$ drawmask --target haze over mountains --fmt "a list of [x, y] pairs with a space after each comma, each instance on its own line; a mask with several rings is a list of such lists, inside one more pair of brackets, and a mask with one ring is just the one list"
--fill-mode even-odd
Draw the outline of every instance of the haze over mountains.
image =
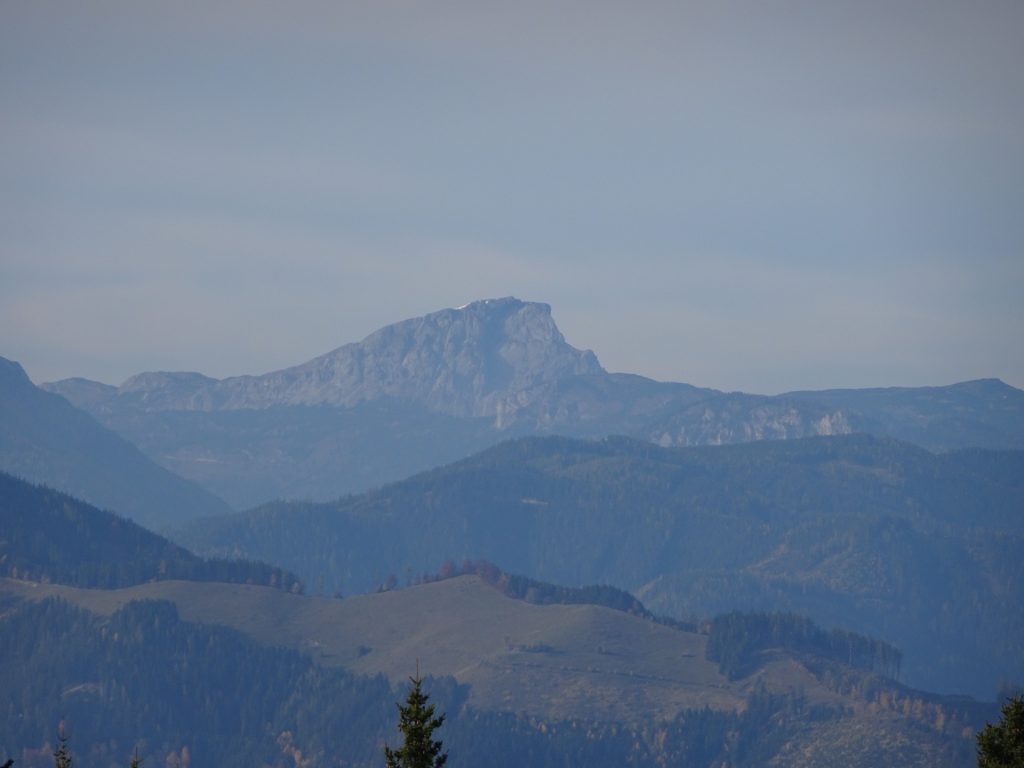
[[[1024, 679], [1019, 650], [1024, 644], [1024, 393], [993, 379], [939, 387], [798, 392], [773, 397], [718, 391], [603, 370], [594, 354], [567, 344], [545, 305], [508, 298], [477, 302], [398, 323], [302, 365], [268, 374], [215, 380], [197, 373], [142, 373], [117, 387], [76, 378], [36, 388], [17, 363], [0, 359], [0, 469], [49, 487], [0, 474], [0, 577], [0, 638], [25, 658], [0, 664], [0, 680], [9, 690], [26, 690], [0, 739], [18, 745], [25, 768], [51, 761], [49, 720], [70, 713], [86, 726], [94, 763], [118, 765], [110, 744], [152, 734], [147, 760], [181, 759], [187, 745], [218, 765], [297, 763], [337, 752], [356, 765], [372, 765], [393, 722], [394, 687], [417, 657], [430, 662], [440, 700], [452, 714], [450, 743], [478, 762], [500, 742], [507, 766], [700, 764], [767, 765], [881, 765], [969, 765], [972, 734], [989, 706], [947, 693], [991, 699], [999, 686]], [[55, 487], [171, 534], [177, 544], [60, 492]], [[229, 710], [217, 702], [222, 690], [233, 691]]]
[[977, 768], [976, 735], [1024, 685], [1024, 193], [1024, 3], [632, 3], [316, 2], [56, 3], [18, 1], [0, 8], [0, 768], [381, 768], [403, 739], [397, 710], [416, 675], [445, 721], [436, 733], [457, 768]]
[[215, 380], [197, 373], [142, 373], [116, 387], [76, 378], [42, 385], [85, 410], [167, 468], [202, 484], [239, 510], [275, 498], [327, 499], [370, 488], [461, 457], [510, 437], [532, 434], [561, 434], [583, 438], [622, 434], [668, 446], [718, 444], [858, 432], [888, 435], [937, 451], [974, 446], [997, 448], [1024, 448], [1024, 392], [992, 379], [944, 387], [790, 393], [772, 397], [718, 391], [603, 370], [594, 354], [571, 347], [554, 324], [549, 305], [508, 298], [475, 302], [395, 324], [302, 365], [262, 375]]

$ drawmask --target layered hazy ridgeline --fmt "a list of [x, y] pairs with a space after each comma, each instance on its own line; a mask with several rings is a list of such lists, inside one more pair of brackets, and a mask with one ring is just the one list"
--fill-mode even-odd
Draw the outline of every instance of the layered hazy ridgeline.
[[137, 750], [144, 760], [199, 765], [378, 765], [410, 675], [422, 667], [432, 701], [448, 715], [440, 735], [453, 760], [508, 766], [793, 765], [972, 765], [975, 732], [998, 711], [993, 699], [1023, 678], [1024, 393], [994, 379], [927, 388], [810, 391], [771, 396], [732, 393], [605, 371], [593, 353], [569, 345], [545, 305], [508, 298], [477, 302], [397, 323], [302, 365], [268, 374], [218, 379], [195, 373], [143, 373], [117, 386], [71, 378], [37, 388], [13, 361], [3, 365], [0, 481], [0, 628], [6, 649], [0, 680], [18, 695], [6, 705], [0, 748], [26, 767], [50, 765], [56, 722], [66, 721], [82, 762], [112, 767]]
[[1024, 752], [1024, 215], [1024, 2], [565, 2], [58, 3], [0, 1], [0, 768], [1004, 768]]

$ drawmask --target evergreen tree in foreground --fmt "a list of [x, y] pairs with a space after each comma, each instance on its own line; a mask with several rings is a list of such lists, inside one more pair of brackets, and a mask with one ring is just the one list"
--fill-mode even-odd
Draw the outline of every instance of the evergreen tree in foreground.
[[[69, 738], [66, 734], [63, 722], [61, 722], [58, 732], [58, 748], [53, 754], [55, 768], [72, 768], [72, 759], [68, 745]], [[141, 768], [142, 761], [138, 755], [138, 750], [136, 749], [130, 764], [130, 768]], [[8, 759], [1, 768], [12, 768], [14, 762], [13, 759]]]
[[441, 768], [447, 762], [447, 753], [442, 753], [442, 741], [433, 739], [433, 732], [443, 724], [446, 715], [434, 716], [435, 706], [428, 703], [429, 697], [421, 691], [422, 679], [418, 676], [410, 678], [412, 685], [406, 697], [405, 706], [398, 704], [399, 718], [398, 728], [403, 737], [403, 745], [395, 751], [385, 746], [384, 751], [387, 768]]
[[998, 724], [987, 724], [977, 737], [978, 768], [1024, 768], [1024, 697], [1016, 696], [1007, 700], [1002, 709], [1002, 718]]
[[65, 732], [63, 723], [61, 722], [58, 733], [58, 749], [54, 752], [55, 768], [72, 768], [72, 760], [68, 746], [68, 738]]

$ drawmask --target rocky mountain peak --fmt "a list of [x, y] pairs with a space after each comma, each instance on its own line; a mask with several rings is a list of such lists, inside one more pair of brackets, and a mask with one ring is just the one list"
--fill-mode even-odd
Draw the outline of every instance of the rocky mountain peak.
[[382, 397], [412, 399], [434, 411], [463, 416], [494, 416], [503, 400], [527, 389], [568, 376], [584, 373], [604, 373], [593, 352], [578, 350], [567, 343], [551, 316], [551, 306], [508, 297], [474, 302], [459, 308], [442, 310], [381, 328], [358, 344], [348, 344], [306, 364], [267, 377], [260, 377], [269, 390], [286, 391], [286, 402], [349, 405]]
[[[197, 373], [152, 372], [135, 375], [108, 395], [121, 403], [151, 411], [263, 409], [277, 405], [329, 405], [345, 407], [388, 397], [416, 402], [431, 411], [460, 416], [496, 417], [510, 404], [528, 399], [524, 393], [571, 375], [605, 373], [594, 354], [568, 345], [552, 318], [550, 305], [506, 297], [472, 302], [456, 309], [446, 309], [386, 326], [357, 343], [347, 344], [301, 365], [259, 376], [245, 376], [216, 380]], [[49, 388], [69, 396], [81, 395], [81, 382], [57, 382]]]

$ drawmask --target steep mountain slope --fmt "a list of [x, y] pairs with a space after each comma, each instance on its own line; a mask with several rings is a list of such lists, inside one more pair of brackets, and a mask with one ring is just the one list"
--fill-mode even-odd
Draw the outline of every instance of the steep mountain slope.
[[0, 472], [0, 576], [88, 587], [114, 588], [167, 579], [234, 582], [273, 585], [281, 589], [302, 588], [297, 578], [282, 569], [260, 563], [203, 559], [126, 519], [49, 488], [33, 485]]
[[921, 687], [990, 697], [1000, 680], [1024, 677], [1018, 650], [1024, 643], [1024, 566], [1019, 555], [1024, 549], [1024, 452], [974, 452], [938, 456], [915, 447], [865, 435], [686, 449], [667, 449], [623, 439], [596, 442], [531, 438], [503, 444], [467, 460], [364, 495], [329, 504], [274, 504], [243, 514], [198, 522], [180, 533], [179, 540], [200, 552], [262, 558], [293, 569], [308, 582], [348, 592], [369, 590], [391, 573], [400, 578], [435, 569], [440, 559], [486, 558], [532, 577], [570, 585], [605, 583], [633, 591], [655, 610], [675, 616], [706, 616], [733, 609], [790, 610], [890, 641], [905, 650], [907, 680]]
[[[51, 666], [36, 673], [47, 684], [29, 688], [75, 692], [62, 704], [81, 717], [83, 704], [103, 701], [107, 724], [129, 720], [121, 702], [105, 702], [105, 687], [82, 684], [82, 673], [66, 662], [88, 648], [114, 690], [141, 694], [130, 665], [149, 667], [144, 681], [180, 681], [205, 710], [207, 720], [221, 722], [219, 737], [232, 744], [247, 727], [246, 753], [258, 743], [264, 752], [284, 742], [311, 754], [338, 734], [350, 734], [346, 758], [357, 766], [377, 762], [384, 725], [373, 717], [390, 692], [370, 679], [333, 676], [324, 668], [385, 675], [396, 683], [417, 667], [455, 680], [427, 686], [449, 719], [442, 737], [458, 761], [496, 765], [709, 765], [727, 759], [732, 766], [821, 765], [824, 754], [843, 754], [842, 765], [971, 765], [971, 730], [990, 708], [913, 691], [889, 679], [778, 645], [765, 649], [744, 675], [729, 679], [707, 657], [706, 648], [714, 637], [658, 624], [649, 619], [593, 605], [535, 605], [508, 598], [476, 576], [463, 576], [403, 590], [342, 600], [303, 597], [252, 586], [161, 582], [112, 592], [0, 581], [0, 594], [15, 606], [0, 618], [0, 638], [20, 649], [29, 620]], [[208, 654], [194, 662], [230, 694], [227, 713], [213, 711], [203, 680], [175, 645], [178, 637]], [[184, 698], [174, 683], [139, 709], [165, 711], [161, 736], [178, 725], [177, 703]], [[186, 743], [208, 755], [216, 747], [203, 720], [192, 720]], [[72, 614], [47, 600], [55, 596], [94, 614]], [[0, 661], [0, 683], [16, 682], [14, 671]], [[30, 692], [32, 714], [53, 705]], [[70, 641], [51, 630], [54, 625], [74, 627]], [[348, 692], [360, 688], [362, 706], [354, 707]], [[334, 713], [340, 702], [346, 710], [344, 717], [312, 714]], [[277, 690], [284, 681], [297, 695]], [[106, 661], [116, 652], [117, 667]]]
[[267, 374], [215, 380], [197, 373], [142, 373], [115, 387], [75, 378], [42, 386], [86, 410], [164, 466], [204, 485], [239, 509], [275, 498], [303, 497], [324, 500], [396, 480], [516, 436], [547, 433], [591, 438], [620, 433], [666, 446], [717, 444], [863, 432], [893, 436], [941, 450], [965, 447], [1024, 448], [1024, 392], [997, 382], [975, 382], [939, 388], [798, 393], [772, 397], [718, 391], [603, 371], [593, 353], [570, 347], [554, 323], [549, 305], [507, 298], [481, 301], [400, 322], [304, 364]]
[[133, 445], [101, 425], [90, 415], [74, 407], [63, 398], [34, 386], [18, 363], [0, 358], [0, 469], [31, 481], [45, 483], [97, 505], [111, 509], [152, 527], [160, 527], [197, 517], [224, 513], [230, 510], [225, 503], [208, 491], [154, 463]]

